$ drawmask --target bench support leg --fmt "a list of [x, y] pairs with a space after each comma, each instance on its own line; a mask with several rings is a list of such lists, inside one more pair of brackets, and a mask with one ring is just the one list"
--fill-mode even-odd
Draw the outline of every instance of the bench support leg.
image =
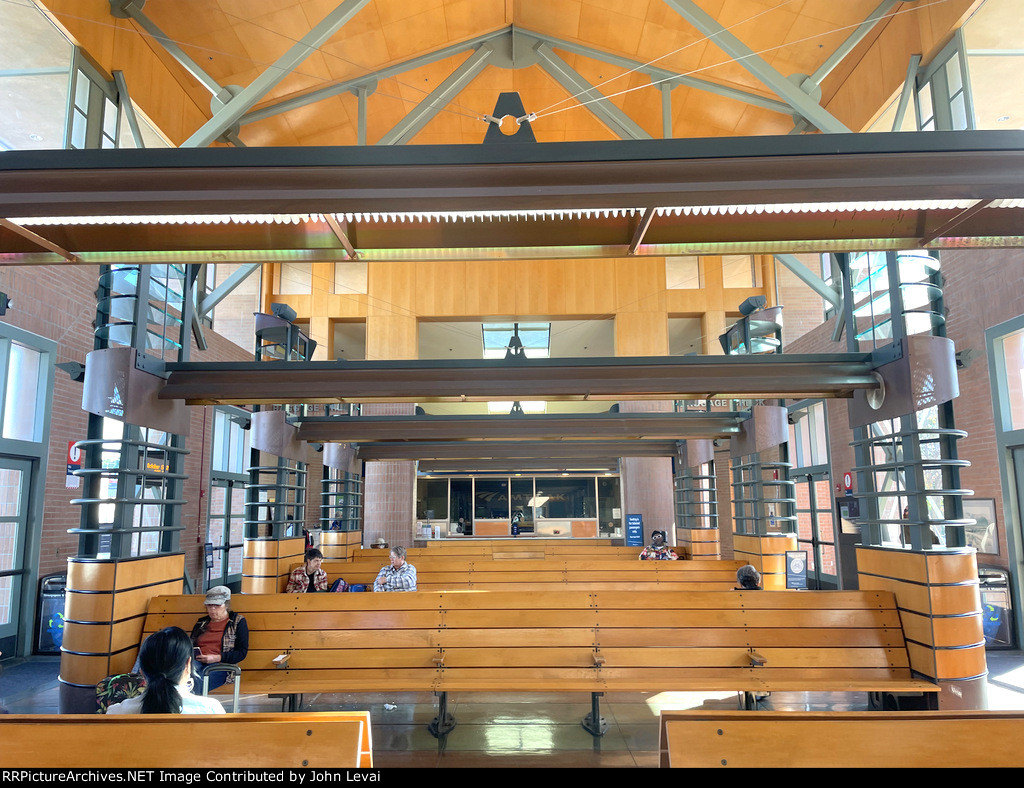
[[435, 692], [438, 698], [438, 714], [428, 725], [428, 729], [431, 734], [438, 738], [448, 733], [456, 726], [456, 722], [453, 716], [447, 711], [447, 692]]
[[595, 737], [603, 736], [606, 732], [608, 727], [606, 721], [600, 715], [599, 698], [604, 694], [599, 692], [592, 692], [592, 709], [590, 714], [582, 720], [582, 724], [585, 729]]

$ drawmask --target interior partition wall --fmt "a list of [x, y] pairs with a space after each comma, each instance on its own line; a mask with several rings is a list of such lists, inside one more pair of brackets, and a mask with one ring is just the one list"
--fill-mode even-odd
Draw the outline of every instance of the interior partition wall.
[[585, 537], [622, 538], [623, 524], [620, 477], [615, 475], [571, 474], [544, 476], [518, 474], [511, 475], [422, 476], [417, 479], [415, 504], [416, 538], [539, 536], [560, 538]]

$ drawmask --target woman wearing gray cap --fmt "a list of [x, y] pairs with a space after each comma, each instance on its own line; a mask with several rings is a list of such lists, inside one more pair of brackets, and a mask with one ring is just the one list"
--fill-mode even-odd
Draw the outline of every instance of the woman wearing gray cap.
[[[201, 665], [198, 672], [201, 679], [205, 667], [216, 663], [237, 664], [244, 660], [247, 655], [249, 636], [247, 623], [242, 615], [230, 610], [228, 604], [232, 593], [226, 586], [215, 586], [208, 590], [204, 603], [208, 615], [199, 619], [193, 628], [190, 637], [193, 645], [199, 649], [196, 659]], [[221, 671], [215, 671], [210, 674], [209, 689], [214, 689], [225, 683], [228, 673]]]

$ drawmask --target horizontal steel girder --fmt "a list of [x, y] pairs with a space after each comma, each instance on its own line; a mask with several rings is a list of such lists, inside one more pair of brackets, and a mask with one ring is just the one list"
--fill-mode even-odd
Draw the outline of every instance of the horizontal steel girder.
[[[672, 457], [679, 451], [675, 440], [652, 440], [608, 441], [602, 440], [564, 441], [554, 440], [541, 442], [529, 440], [507, 441], [487, 440], [431, 441], [390, 440], [359, 444], [359, 460], [494, 460], [515, 461], [543, 459], [548, 462], [605, 460], [621, 457]], [[722, 419], [716, 414], [716, 423]]]
[[603, 413], [597, 414], [494, 416], [391, 416], [361, 417], [320, 417], [301, 420], [298, 424], [298, 439], [309, 442], [338, 442], [359, 443], [402, 440], [411, 442], [424, 441], [476, 440], [483, 443], [487, 440], [557, 441], [562, 438], [603, 438], [621, 441], [646, 439], [678, 440], [729, 436], [740, 432], [740, 420], [746, 418], [746, 414]]
[[846, 134], [725, 139], [661, 140], [541, 144], [530, 146], [417, 146], [7, 151], [0, 162], [0, 217], [108, 215], [296, 213], [604, 208], [860, 201], [1023, 198], [1024, 194], [1024, 131]]
[[419, 461], [417, 471], [421, 474], [439, 474], [495, 472], [519, 473], [615, 473], [619, 471], [618, 458], [569, 460], [534, 459], [523, 460], [433, 460]]
[[170, 377], [159, 395], [160, 399], [183, 399], [189, 404], [258, 404], [376, 402], [444, 402], [506, 400], [596, 400], [733, 398], [737, 399], [802, 398], [848, 398], [857, 390], [877, 389], [868, 354], [816, 354], [812, 355], [645, 357], [530, 359], [518, 363], [499, 360], [413, 361], [172, 363], [165, 365]]

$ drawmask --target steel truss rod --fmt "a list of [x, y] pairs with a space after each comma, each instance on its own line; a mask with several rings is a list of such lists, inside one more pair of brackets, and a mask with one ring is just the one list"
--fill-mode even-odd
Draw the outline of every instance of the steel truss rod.
[[590, 99], [597, 99], [586, 104], [586, 108], [590, 111], [615, 134], [623, 139], [651, 139], [650, 135], [592, 85], [581, 75], [555, 54], [548, 44], [542, 41], [533, 47], [543, 69], [555, 79], [570, 95], [583, 101]]
[[489, 44], [483, 44], [397, 124], [376, 143], [382, 145], [405, 144], [434, 117], [485, 68], [494, 50]]
[[794, 110], [822, 131], [828, 133], [843, 133], [851, 131], [829, 113], [793, 82], [787, 79], [712, 17], [690, 0], [663, 0], [673, 9], [767, 87], [792, 106]]
[[206, 123], [180, 147], [207, 147], [234, 124], [253, 106], [286, 77], [302, 62], [334, 35], [366, 5], [370, 0], [345, 0], [319, 23], [305, 36], [297, 42], [280, 58], [230, 100]]

